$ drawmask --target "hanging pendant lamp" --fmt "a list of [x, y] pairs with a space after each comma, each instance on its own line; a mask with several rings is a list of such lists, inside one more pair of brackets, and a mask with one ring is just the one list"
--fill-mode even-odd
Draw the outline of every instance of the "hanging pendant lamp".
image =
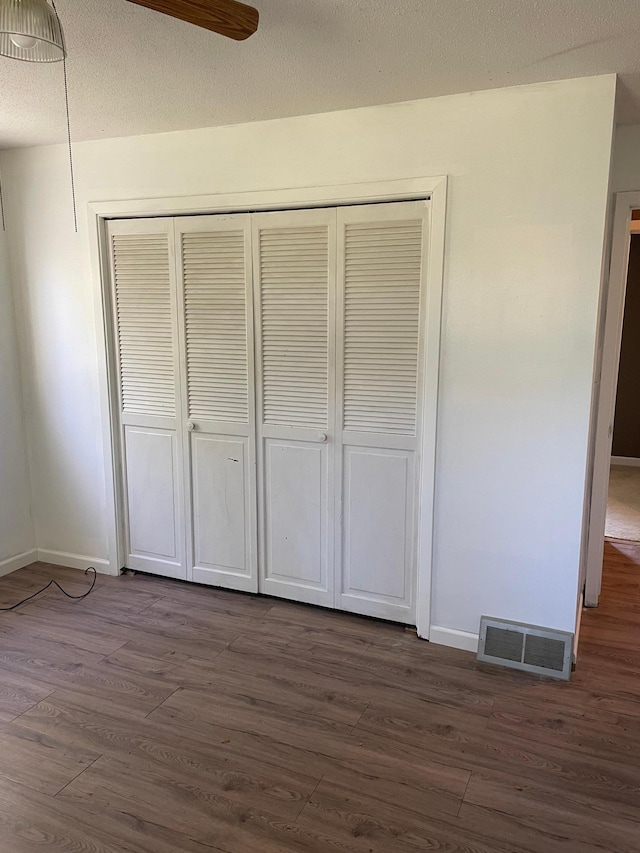
[[55, 11], [46, 0], [0, 0], [0, 55], [14, 59], [31, 62], [54, 62], [63, 60], [66, 55], [62, 27]]
[[[52, 6], [45, 0], [0, 0], [0, 56], [31, 62], [51, 62], [62, 61], [67, 125], [67, 133], [74, 225], [75, 231], [78, 231], [70, 123], [66, 60], [67, 55], [62, 27], [55, 5], [55, 0], [51, 0]], [[5, 231], [4, 212], [0, 185], [0, 211], [2, 215], [2, 227]]]

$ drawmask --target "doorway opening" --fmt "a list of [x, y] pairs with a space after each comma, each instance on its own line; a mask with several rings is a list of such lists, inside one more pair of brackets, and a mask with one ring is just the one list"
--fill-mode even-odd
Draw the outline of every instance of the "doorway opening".
[[[119, 377], [117, 358], [113, 351], [112, 256], [108, 231], [116, 220], [171, 219], [202, 216], [235, 216], [252, 212], [267, 216], [267, 212], [365, 205], [375, 208], [386, 203], [414, 202], [417, 197], [428, 201], [428, 239], [425, 243], [426, 257], [422, 271], [425, 281], [423, 310], [426, 334], [422, 335], [421, 374], [422, 402], [418, 408], [421, 421], [421, 441], [416, 456], [419, 460], [415, 507], [418, 512], [414, 582], [415, 623], [419, 637], [430, 639], [431, 575], [438, 381], [446, 200], [446, 177], [425, 177], [408, 180], [260, 191], [208, 196], [94, 202], [89, 205], [97, 226], [91, 237], [92, 264], [99, 287], [94, 291], [96, 300], [96, 330], [100, 343], [101, 399], [103, 435], [108, 452], [105, 458], [105, 475], [110, 523], [109, 532], [109, 570], [116, 575], [127, 561], [124, 530], [126, 521], [120, 497], [123, 493], [121, 480], [122, 464], [121, 444], [118, 440], [120, 426], [117, 406]], [[193, 428], [181, 417], [183, 439], [175, 455], [180, 456], [182, 445], [192, 439], [202, 439], [204, 432], [192, 418]], [[329, 420], [327, 430], [313, 430], [317, 449], [329, 446]], [[184, 304], [169, 300], [179, 322], [185, 320]], [[189, 396], [182, 394], [174, 404], [181, 413]], [[169, 276], [176, 276], [180, 265], [169, 263]], [[236, 467], [235, 456], [230, 452], [226, 459]], [[394, 447], [391, 454], [395, 459], [402, 450]], [[247, 321], [246, 328], [255, 332], [255, 324]], [[146, 388], [138, 383], [138, 393], [143, 394]], [[188, 500], [178, 501], [178, 507], [186, 506]], [[390, 454], [381, 454], [383, 464]], [[175, 367], [175, 353], [169, 360]], [[183, 365], [185, 357], [179, 357], [178, 364]], [[181, 477], [174, 479], [180, 489]], [[249, 516], [254, 505], [250, 501]]]
[[630, 225], [630, 239], [617, 386], [613, 425], [612, 446], [605, 531], [605, 540], [640, 543], [640, 209], [633, 209]]
[[584, 604], [589, 607], [597, 606], [603, 580], [603, 571], [621, 560], [640, 569], [640, 192], [617, 194], [609, 283], [601, 348], [600, 390], [596, 420], [593, 479], [584, 591]]

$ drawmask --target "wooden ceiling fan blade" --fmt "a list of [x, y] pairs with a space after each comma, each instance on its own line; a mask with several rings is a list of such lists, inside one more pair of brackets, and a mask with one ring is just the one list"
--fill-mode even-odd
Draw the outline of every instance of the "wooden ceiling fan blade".
[[244, 40], [253, 34], [258, 29], [259, 14], [256, 9], [237, 0], [128, 0], [131, 2], [212, 31], [235, 40]]

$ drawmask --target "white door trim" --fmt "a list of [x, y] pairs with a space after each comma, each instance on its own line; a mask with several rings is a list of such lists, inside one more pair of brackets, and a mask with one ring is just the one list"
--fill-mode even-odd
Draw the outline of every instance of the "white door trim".
[[113, 401], [115, 376], [113, 355], [110, 351], [108, 286], [108, 256], [105, 226], [107, 219], [258, 211], [412, 200], [430, 198], [431, 206], [428, 255], [425, 359], [419, 495], [418, 553], [416, 622], [419, 637], [430, 639], [432, 560], [434, 540], [434, 487], [436, 468], [437, 413], [447, 194], [447, 176], [426, 176], [398, 180], [195, 196], [124, 200], [94, 200], [87, 205], [90, 264], [92, 270], [105, 478], [105, 507], [108, 520], [109, 572], [117, 575], [124, 563], [122, 510], [119, 506], [118, 446], [115, 442]]
[[596, 378], [596, 391], [598, 395], [593, 458], [593, 472], [586, 558], [585, 587], [585, 606], [590, 607], [597, 606], [601, 587], [603, 554], [609, 475], [614, 417], [629, 256], [631, 212], [633, 208], [640, 208], [640, 192], [626, 192], [616, 194], [616, 198], [609, 278], [606, 299], [600, 376]]
[[89, 214], [92, 230], [96, 218], [126, 218], [236, 212], [252, 212], [306, 208], [395, 201], [420, 200], [446, 189], [447, 176], [437, 176], [373, 182], [232, 193], [114, 201], [104, 201], [96, 200], [89, 203]]
[[122, 504], [123, 482], [119, 435], [119, 413], [114, 404], [118, 400], [119, 392], [116, 355], [113, 344], [113, 318], [111, 293], [109, 245], [107, 229], [107, 219], [95, 213], [89, 204], [88, 238], [93, 290], [95, 328], [96, 337], [105, 489], [105, 510], [107, 521], [108, 559], [105, 574], [118, 575], [125, 563], [125, 518]]

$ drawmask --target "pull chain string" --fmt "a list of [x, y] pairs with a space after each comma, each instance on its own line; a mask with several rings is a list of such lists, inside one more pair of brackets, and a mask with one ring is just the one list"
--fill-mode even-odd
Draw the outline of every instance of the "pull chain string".
[[[74, 173], [72, 149], [70, 120], [67, 73], [66, 56], [66, 44], [63, 59], [63, 72], [67, 130], [67, 135], [69, 158], [70, 175], [74, 225], [75, 232], [78, 232], [76, 201]], [[52, 0], [52, 5], [62, 34], [62, 27], [54, 0]]]
[[70, 121], [67, 77], [66, 56], [63, 59], [63, 68], [66, 112], [67, 130], [68, 145], [69, 157], [70, 175], [72, 199], [74, 223], [74, 227], [76, 234], [78, 230], [76, 200], [73, 161], [72, 150]]
[[6, 230], [5, 216], [3, 196], [2, 189], [2, 185], [1, 174], [0, 177], [0, 214], [2, 222], [2, 229], [4, 233]]

